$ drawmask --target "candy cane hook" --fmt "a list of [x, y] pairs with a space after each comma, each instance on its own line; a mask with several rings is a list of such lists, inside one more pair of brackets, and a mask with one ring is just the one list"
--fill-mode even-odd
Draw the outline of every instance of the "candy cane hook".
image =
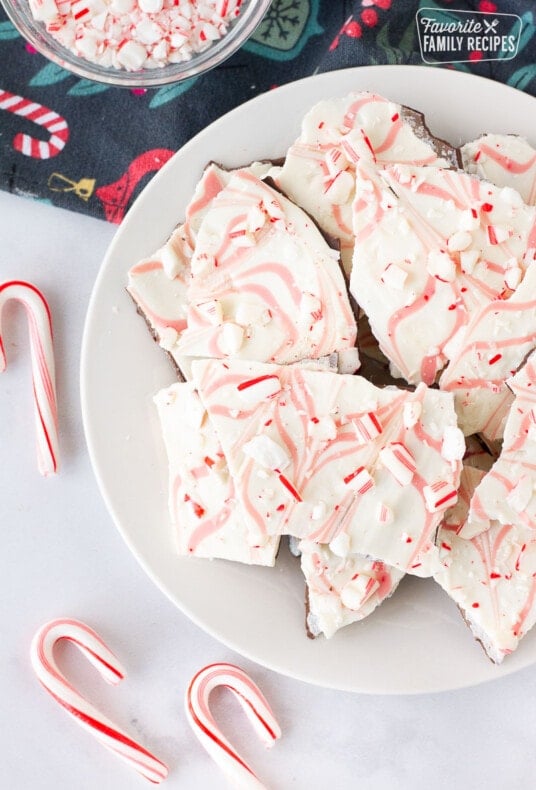
[[200, 670], [191, 681], [186, 694], [185, 706], [188, 720], [198, 739], [210, 755], [226, 775], [233, 786], [245, 790], [263, 790], [264, 786], [249, 766], [220, 731], [209, 709], [209, 696], [216, 687], [225, 686], [235, 693], [255, 731], [268, 747], [272, 746], [275, 740], [281, 737], [281, 730], [262, 692], [243, 670], [231, 664], [220, 663], [210, 665]]
[[20, 281], [8, 281], [0, 285], [0, 372], [4, 371], [7, 365], [2, 337], [2, 311], [6, 303], [13, 299], [23, 304], [26, 310], [29, 324], [32, 367], [33, 389], [36, 422], [38, 466], [40, 472], [45, 476], [56, 473], [58, 466], [58, 429], [54, 358], [52, 340], [52, 329], [50, 309], [42, 293], [31, 283]]
[[69, 138], [69, 129], [66, 120], [56, 112], [40, 104], [11, 93], [0, 88], [0, 108], [31, 121], [47, 130], [51, 135], [48, 141], [39, 140], [27, 134], [17, 133], [13, 139], [12, 145], [15, 150], [27, 156], [38, 159], [47, 159], [55, 156], [61, 152]]
[[168, 771], [166, 766], [103, 715], [73, 688], [59, 670], [53, 656], [54, 647], [58, 641], [65, 639], [75, 644], [91, 663], [95, 666], [106, 681], [113, 684], [119, 683], [125, 676], [125, 672], [115, 656], [93, 630], [79, 621], [68, 619], [57, 619], [46, 624], [39, 630], [32, 641], [31, 658], [33, 668], [41, 684], [64, 709], [84, 728], [91, 732], [100, 742], [151, 782], [159, 784], [166, 778]]

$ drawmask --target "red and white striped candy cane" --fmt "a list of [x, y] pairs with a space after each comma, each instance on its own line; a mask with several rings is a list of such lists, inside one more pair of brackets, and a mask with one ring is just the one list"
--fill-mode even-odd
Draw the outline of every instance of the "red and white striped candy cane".
[[27, 156], [38, 159], [47, 159], [55, 156], [62, 151], [69, 137], [69, 129], [66, 120], [56, 112], [36, 102], [0, 89], [0, 108], [31, 121], [47, 130], [51, 135], [48, 141], [41, 141], [27, 134], [17, 133], [13, 139], [12, 145], [15, 150]]
[[58, 641], [65, 639], [75, 644], [100, 673], [107, 682], [117, 685], [125, 676], [125, 672], [115, 656], [93, 630], [83, 623], [72, 619], [58, 619], [45, 624], [35, 635], [31, 647], [31, 659], [33, 668], [40, 682], [58, 703], [72, 716], [75, 721], [94, 735], [100, 742], [151, 782], [159, 784], [167, 777], [168, 771], [167, 767], [143, 747], [132, 739], [79, 694], [60, 672], [54, 659], [53, 650]]
[[33, 284], [22, 281], [8, 281], [0, 284], [0, 373], [6, 369], [6, 359], [2, 336], [2, 311], [8, 301], [15, 300], [23, 304], [27, 312], [30, 334], [30, 342], [37, 439], [38, 469], [45, 476], [56, 473], [58, 468], [58, 427], [55, 379], [55, 366], [52, 339], [52, 327], [50, 309], [42, 293]]
[[225, 663], [210, 664], [198, 672], [191, 681], [186, 694], [186, 715], [191, 726], [200, 742], [225, 774], [233, 786], [245, 790], [262, 790], [264, 786], [253, 771], [218, 728], [209, 708], [209, 697], [213, 689], [219, 686], [225, 686], [235, 693], [258, 736], [270, 747], [281, 735], [281, 730], [262, 692], [245, 672], [236, 666]]

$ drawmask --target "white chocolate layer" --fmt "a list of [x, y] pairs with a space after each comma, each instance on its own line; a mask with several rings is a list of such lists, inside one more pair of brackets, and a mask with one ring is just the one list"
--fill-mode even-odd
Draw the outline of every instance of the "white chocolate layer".
[[513, 375], [536, 344], [536, 267], [533, 263], [527, 270], [515, 292], [506, 299], [496, 299], [475, 310], [464, 328], [462, 342], [452, 344], [450, 362], [440, 379], [440, 388], [453, 392], [461, 429], [468, 435], [479, 432], [492, 441], [502, 437], [506, 420], [514, 398], [505, 381]]
[[[358, 155], [382, 165], [397, 162], [418, 165], [430, 165], [457, 166], [454, 150], [442, 145], [440, 154], [436, 142], [424, 128], [420, 116], [380, 96], [367, 92], [349, 94], [342, 98], [320, 101], [303, 118], [300, 136], [287, 152], [284, 166], [273, 170], [270, 174], [281, 189], [312, 216], [324, 231], [340, 240], [342, 261], [346, 271], [350, 273], [354, 241], [351, 208], [355, 190], [355, 160]], [[447, 154], [451, 161], [440, 158]]]
[[230, 476], [219, 442], [194, 387], [189, 383], [177, 383], [159, 392], [154, 399], [157, 408], [168, 459], [168, 497], [170, 518], [175, 532], [177, 550], [180, 555], [233, 560], [245, 563], [273, 566], [279, 545], [279, 537], [269, 537], [260, 545], [251, 540], [237, 501], [233, 480]]
[[[395, 166], [376, 173], [373, 169], [359, 166], [353, 219], [357, 242], [350, 290], [366, 313], [382, 350], [407, 381], [431, 383], [450, 359], [454, 362], [440, 380], [443, 387], [457, 392], [456, 405], [465, 434], [484, 430], [491, 441], [501, 436], [508, 399], [503, 383], [534, 344], [532, 304], [526, 304], [530, 281], [523, 287], [524, 278], [534, 260], [536, 244], [536, 210], [523, 204], [519, 197], [467, 175], [434, 167], [418, 168]], [[473, 343], [473, 335], [483, 331], [488, 352]], [[495, 311], [504, 314], [489, 329]], [[517, 315], [513, 315], [515, 299], [520, 303]], [[390, 276], [394, 267], [404, 278]], [[518, 275], [517, 282], [508, 277], [513, 271]], [[509, 343], [512, 332], [520, 342]]]
[[520, 194], [526, 204], [536, 205], [536, 151], [524, 138], [514, 135], [485, 134], [479, 138], [466, 144], [460, 148], [464, 170], [501, 187], [513, 188]]
[[512, 524], [536, 530], [536, 355], [534, 352], [518, 373], [507, 382], [515, 397], [507, 419], [504, 434], [503, 448], [499, 457], [476, 490], [471, 501], [470, 517], [463, 534], [469, 537], [489, 529], [492, 523], [496, 521], [504, 525]]
[[363, 619], [373, 612], [384, 600], [392, 595], [403, 575], [401, 571], [360, 555], [354, 555], [342, 558], [336, 554], [326, 545], [321, 545], [311, 541], [302, 540], [299, 545], [301, 553], [301, 567], [306, 581], [308, 603], [307, 622], [308, 630], [313, 637], [321, 634], [330, 639], [336, 631], [352, 623]]
[[239, 171], [231, 176], [228, 184], [214, 199], [199, 228], [195, 250], [191, 260], [191, 276], [188, 289], [187, 327], [177, 345], [178, 354], [201, 357], [238, 357], [286, 364], [302, 359], [316, 358], [354, 347], [357, 332], [337, 254], [327, 244], [315, 225], [303, 211], [260, 180], [245, 171]]
[[463, 468], [459, 498], [455, 509], [446, 514], [445, 523], [439, 532], [438, 539], [444, 569], [434, 574], [434, 578], [457, 604], [476, 638], [482, 645], [492, 661], [499, 663], [518, 646], [520, 640], [536, 622], [536, 531], [519, 524], [501, 524], [494, 521], [487, 531], [471, 539], [461, 538], [467, 523], [467, 509], [475, 487], [485, 473], [477, 469]]
[[[194, 382], [218, 435], [248, 523], [248, 530], [262, 539], [267, 535], [288, 534], [326, 544], [343, 534], [347, 535], [347, 553], [368, 555], [400, 569], [420, 576], [431, 575], [436, 557], [434, 537], [444, 509], [455, 500], [461, 461], [446, 461], [442, 454], [445, 429], [457, 427], [451, 395], [421, 386], [413, 393], [393, 388], [378, 389], [361, 377], [306, 370], [292, 366], [267, 365], [241, 360], [195, 362], [192, 368]], [[420, 407], [410, 427], [405, 426], [404, 415], [407, 404]], [[363, 443], [364, 431], [371, 437]], [[382, 508], [389, 517], [382, 518]]]
[[[170, 353], [179, 369], [188, 368], [188, 362], [177, 351], [177, 343], [187, 324], [187, 291], [190, 279], [190, 263], [200, 225], [214, 198], [230, 179], [232, 171], [227, 171], [211, 164], [205, 170], [197, 186], [191, 201], [186, 210], [186, 219], [171, 235], [164, 245], [151, 256], [140, 261], [129, 270], [127, 289], [148, 323], [161, 347]], [[271, 165], [257, 162], [245, 169], [261, 178], [269, 171]]]

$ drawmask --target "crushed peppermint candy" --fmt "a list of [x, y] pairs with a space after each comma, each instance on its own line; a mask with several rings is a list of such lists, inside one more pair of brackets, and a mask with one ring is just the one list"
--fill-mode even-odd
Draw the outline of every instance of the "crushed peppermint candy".
[[423, 493], [427, 510], [431, 513], [444, 510], [452, 506], [456, 503], [458, 496], [457, 489], [445, 480], [438, 480], [431, 484], [423, 487]]
[[252, 459], [263, 468], [279, 472], [290, 464], [290, 458], [287, 452], [283, 447], [266, 435], [261, 434], [254, 437], [242, 447], [244, 455]]
[[382, 434], [383, 430], [381, 423], [376, 414], [372, 412], [368, 412], [358, 417], [352, 421], [356, 432], [356, 437], [359, 444], [364, 445], [375, 439], [378, 436]]
[[357, 491], [361, 495], [373, 488], [375, 484], [373, 478], [367, 470], [363, 467], [359, 467], [344, 478], [344, 483], [352, 489]]
[[409, 485], [411, 482], [416, 469], [415, 461], [411, 453], [406, 446], [399, 442], [392, 442], [384, 447], [379, 454], [380, 459], [383, 464], [391, 473], [396, 480], [402, 485]]
[[29, 0], [30, 9], [35, 20], [45, 24], [47, 31], [62, 45], [78, 56], [104, 67], [130, 71], [157, 68], [190, 60], [192, 56], [205, 50], [227, 33], [231, 22], [240, 14], [241, 0]]

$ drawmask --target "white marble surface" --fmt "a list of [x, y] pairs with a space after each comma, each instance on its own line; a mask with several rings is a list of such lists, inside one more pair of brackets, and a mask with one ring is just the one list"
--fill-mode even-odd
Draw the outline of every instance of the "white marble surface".
[[61, 473], [54, 479], [41, 479], [36, 468], [27, 332], [23, 311], [9, 304], [2, 325], [9, 368], [0, 377], [0, 522], [3, 546], [0, 556], [0, 619], [1, 753], [0, 786], [14, 790], [129, 790], [148, 785], [69, 719], [40, 688], [29, 665], [29, 646], [34, 631], [47, 620], [64, 615], [80, 618], [97, 629], [126, 666], [128, 676], [118, 688], [107, 687], [72, 647], [59, 651], [62, 668], [88, 696], [171, 767], [165, 787], [198, 790], [228, 787], [223, 777], [192, 735], [183, 713], [183, 693], [192, 674], [209, 661], [230, 660], [240, 664], [262, 687], [280, 721], [284, 736], [269, 752], [255, 740], [238, 706], [224, 694], [216, 695], [215, 709], [225, 733], [239, 745], [268, 787], [274, 790], [322, 790], [326, 788], [370, 790], [532, 789], [536, 772], [536, 671], [531, 668], [497, 681], [462, 691], [407, 697], [357, 695], [324, 690], [284, 678], [239, 657], [199, 630], [156, 589], [130, 554], [113, 525], [98, 492], [85, 447], [79, 404], [79, 358], [84, 317], [94, 278], [115, 228], [98, 221], [0, 192], [0, 279], [30, 279], [44, 291], [52, 308], [55, 327], [62, 459]]

